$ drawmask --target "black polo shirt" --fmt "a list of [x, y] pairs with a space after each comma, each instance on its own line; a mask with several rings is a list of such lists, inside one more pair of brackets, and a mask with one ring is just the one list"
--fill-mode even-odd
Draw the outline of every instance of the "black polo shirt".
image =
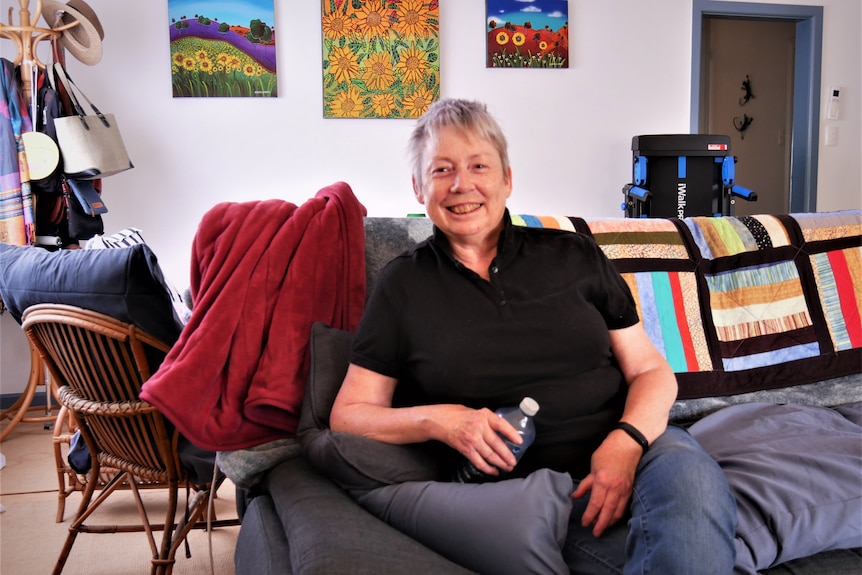
[[433, 236], [390, 262], [380, 273], [356, 334], [350, 362], [398, 380], [394, 405], [457, 403], [476, 408], [517, 405], [523, 396], [532, 396], [539, 404], [536, 440], [515, 470], [520, 476], [543, 466], [571, 472], [576, 479], [588, 473], [590, 456], [621, 416], [627, 387], [610, 351], [608, 330], [628, 327], [638, 322], [636, 307], [627, 285], [594, 241], [586, 235], [557, 230], [512, 226], [508, 213], [496, 256], [489, 269], [490, 283], [455, 260], [446, 236], [436, 228]]

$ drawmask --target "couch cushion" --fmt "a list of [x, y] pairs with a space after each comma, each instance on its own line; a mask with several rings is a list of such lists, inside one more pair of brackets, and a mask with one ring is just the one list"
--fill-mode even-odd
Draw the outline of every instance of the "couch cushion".
[[429, 480], [438, 478], [438, 467], [426, 444], [397, 445], [380, 442], [352, 434], [332, 432], [329, 428], [329, 414], [348, 367], [348, 359], [353, 337], [348, 331], [332, 328], [318, 321], [312, 327], [309, 344], [310, 367], [297, 434], [306, 456], [312, 464], [354, 495], [379, 487], [407, 481]]
[[39, 303], [55, 303], [71, 305], [103, 313], [124, 322], [134, 324], [169, 345], [176, 341], [182, 326], [174, 311], [169, 293], [155, 255], [146, 244], [111, 250], [84, 250], [78, 249], [51, 251], [36, 247], [12, 246], [0, 243], [0, 294], [14, 319], [20, 323], [22, 314], [26, 308]]
[[845, 549], [823, 552], [816, 555], [787, 562], [766, 570], [760, 571], [758, 575], [859, 575], [862, 571], [862, 547], [853, 549]]
[[289, 575], [293, 573], [290, 562], [290, 546], [270, 497], [260, 496], [252, 498], [242, 518], [242, 525], [237, 538], [234, 556], [235, 575]]
[[378, 273], [389, 261], [432, 235], [433, 225], [430, 219], [423, 217], [396, 218], [392, 217], [366, 217], [364, 223], [366, 254], [366, 261], [367, 297], [370, 295]]
[[833, 549], [860, 547], [862, 543], [862, 487], [859, 472], [862, 467], [862, 403], [832, 409], [814, 406], [751, 403], [728, 407], [706, 417], [690, 427], [690, 432], [717, 461], [724, 471], [737, 502], [739, 519], [737, 530], [737, 564], [746, 568], [741, 572], [754, 572], [794, 559]]
[[568, 474], [542, 469], [524, 478], [477, 484], [430, 482], [411, 482], [379, 488], [360, 497], [359, 502], [375, 515], [444, 556], [470, 569], [483, 573], [521, 575], [525, 573], [570, 573], [560, 551], [566, 536], [572, 504], [573, 481]]
[[[446, 559], [405, 534], [379, 520], [356, 504], [348, 495], [309, 466], [305, 458], [299, 457], [282, 462], [268, 474], [262, 486], [271, 496], [289, 546], [292, 575], [354, 575], [358, 573], [429, 575], [466, 575], [470, 572]], [[247, 529], [244, 522], [241, 532]]]

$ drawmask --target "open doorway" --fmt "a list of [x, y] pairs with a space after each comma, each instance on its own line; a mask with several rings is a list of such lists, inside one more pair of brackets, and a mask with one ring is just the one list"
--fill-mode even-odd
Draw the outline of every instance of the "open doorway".
[[[737, 202], [735, 214], [803, 212], [815, 211], [819, 128], [821, 43], [823, 7], [693, 0], [691, 132], [729, 134], [732, 138], [731, 153], [739, 158], [735, 182], [758, 193], [759, 199], [757, 203]], [[753, 98], [741, 106], [745, 93], [742, 88], [747, 74]], [[739, 130], [745, 123], [746, 114], [750, 121], [745, 130]]]

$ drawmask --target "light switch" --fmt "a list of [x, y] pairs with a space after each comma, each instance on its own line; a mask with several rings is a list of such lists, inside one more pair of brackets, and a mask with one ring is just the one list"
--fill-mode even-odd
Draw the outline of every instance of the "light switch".
[[840, 97], [841, 95], [841, 87], [834, 86], [830, 88], [830, 95], [828, 100], [826, 118], [830, 120], [836, 120], [840, 119], [841, 111]]
[[825, 129], [825, 146], [837, 146], [838, 142], [838, 130], [837, 126], [831, 125], [827, 125]]

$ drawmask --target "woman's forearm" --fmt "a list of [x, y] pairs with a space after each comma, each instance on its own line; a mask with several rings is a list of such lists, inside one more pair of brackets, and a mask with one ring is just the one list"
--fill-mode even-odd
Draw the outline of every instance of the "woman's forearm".
[[441, 439], [441, 426], [435, 422], [435, 415], [450, 406], [439, 405], [396, 408], [361, 402], [336, 402], [331, 414], [330, 425], [332, 431], [351, 433], [383, 442], [397, 444], [418, 443], [434, 439]]
[[650, 444], [666, 430], [670, 410], [677, 396], [677, 387], [675, 377], [671, 371], [662, 367], [640, 373], [630, 384], [627, 399], [621, 420], [632, 425], [645, 435]]

